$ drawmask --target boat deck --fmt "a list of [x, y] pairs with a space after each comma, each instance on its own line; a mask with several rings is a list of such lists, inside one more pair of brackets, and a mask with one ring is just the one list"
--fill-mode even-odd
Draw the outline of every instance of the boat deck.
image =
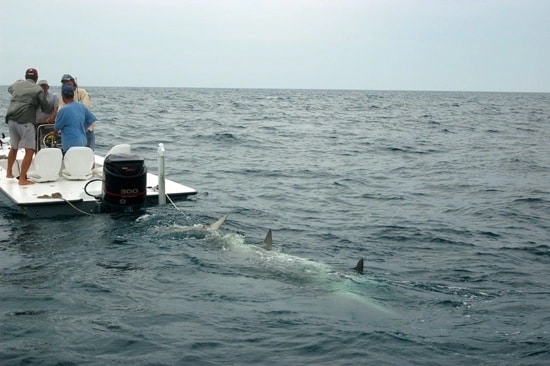
[[[55, 181], [51, 182], [35, 183], [31, 185], [19, 186], [17, 178], [6, 178], [7, 154], [10, 148], [4, 147], [0, 150], [0, 199], [1, 203], [18, 211], [30, 217], [52, 217], [62, 215], [92, 214], [101, 212], [99, 199], [102, 194], [102, 171], [104, 158], [96, 155], [95, 160], [94, 176], [87, 180], [68, 180], [61, 176]], [[197, 194], [196, 190], [168, 179], [165, 179], [165, 193], [170, 199], [177, 200], [185, 199], [190, 195]], [[158, 204], [158, 188], [159, 180], [157, 175], [147, 173], [146, 184], [147, 207]], [[19, 150], [17, 159], [19, 164], [24, 154], [24, 150]], [[18, 175], [17, 162], [13, 173]]]

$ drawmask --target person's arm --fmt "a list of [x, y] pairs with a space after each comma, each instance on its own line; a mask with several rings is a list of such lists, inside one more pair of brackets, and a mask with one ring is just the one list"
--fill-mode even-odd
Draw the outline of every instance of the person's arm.
[[51, 115], [47, 118], [46, 123], [47, 123], [51, 124], [55, 122], [56, 116], [57, 118], [58, 107], [56, 106], [53, 111]]
[[54, 97], [54, 108], [52, 114], [47, 118], [46, 122], [51, 124], [54, 123], [58, 112], [59, 104], [59, 98], [56, 94]]
[[[93, 130], [93, 126], [96, 121], [96, 118], [94, 114], [87, 109], [86, 111], [85, 120], [85, 125], [87, 129], [91, 131]], [[91, 126], [91, 130], [90, 128]]]
[[45, 92], [42, 90], [38, 93], [38, 101], [41, 109], [44, 113], [49, 114], [53, 112], [54, 106], [54, 105], [49, 103], [46, 96]]
[[78, 101], [83, 104], [88, 108], [90, 108], [91, 104], [91, 99], [89, 95], [86, 90], [82, 89], [77, 89], [78, 97], [79, 98]]

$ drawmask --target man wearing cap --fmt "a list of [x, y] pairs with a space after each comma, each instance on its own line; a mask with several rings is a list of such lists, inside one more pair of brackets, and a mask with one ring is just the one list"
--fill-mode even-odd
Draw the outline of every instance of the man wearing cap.
[[61, 131], [62, 149], [64, 153], [74, 146], [86, 146], [87, 142], [86, 133], [87, 128], [96, 121], [95, 117], [86, 106], [81, 103], [75, 102], [74, 98], [75, 94], [75, 91], [71, 85], [64, 85], [62, 88], [62, 99], [65, 104], [59, 111], [54, 124], [54, 130]]
[[[89, 95], [85, 89], [79, 88], [77, 84], [75, 79], [69, 74], [64, 74], [61, 79], [62, 87], [66, 85], [72, 86], [74, 90], [74, 100], [83, 104], [89, 109], [91, 105], [91, 99]], [[93, 124], [88, 127], [86, 132], [87, 138], [87, 146], [95, 150], [95, 141], [94, 126]], [[60, 103], [59, 108], [61, 109], [65, 104], [62, 100]]]
[[[85, 89], [79, 88], [77, 84], [75, 79], [69, 74], [64, 74], [61, 79], [62, 86], [69, 85], [73, 87], [74, 91], [74, 100], [83, 104], [89, 109], [91, 105], [91, 100], [89, 95]], [[61, 99], [59, 106], [60, 110], [65, 104]]]
[[59, 105], [59, 97], [54, 93], [49, 91], [49, 85], [47, 80], [38, 80], [38, 84], [44, 91], [46, 95], [48, 102], [54, 106], [53, 112], [49, 114], [45, 113], [40, 109], [37, 110], [36, 121], [37, 125], [49, 123], [48, 124], [54, 123], [57, 113]]
[[27, 179], [27, 172], [31, 164], [35, 149], [36, 143], [36, 133], [35, 126], [37, 109], [41, 108], [44, 113], [52, 113], [53, 109], [53, 105], [48, 102], [46, 95], [43, 89], [35, 84], [38, 79], [38, 74], [37, 70], [33, 68], [28, 68], [25, 73], [25, 80], [18, 80], [7, 89], [12, 96], [6, 115], [6, 123], [8, 123], [10, 136], [10, 150], [8, 154], [7, 169], [6, 178], [14, 178], [12, 169], [16, 159], [18, 149], [22, 148], [26, 151], [20, 169], [19, 185], [29, 185], [34, 183]]

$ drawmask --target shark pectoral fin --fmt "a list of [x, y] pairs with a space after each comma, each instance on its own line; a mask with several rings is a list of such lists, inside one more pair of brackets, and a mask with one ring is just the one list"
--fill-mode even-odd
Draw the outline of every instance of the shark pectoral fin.
[[362, 257], [358, 262], [355, 268], [352, 268], [356, 271], [361, 274], [363, 274], [364, 261]]
[[210, 225], [209, 224], [209, 229], [212, 230], [219, 230], [221, 227], [225, 222], [228, 216], [228, 214], [226, 214], [214, 223]]
[[272, 231], [273, 230], [269, 229], [267, 234], [264, 240], [264, 249], [269, 251], [272, 250]]

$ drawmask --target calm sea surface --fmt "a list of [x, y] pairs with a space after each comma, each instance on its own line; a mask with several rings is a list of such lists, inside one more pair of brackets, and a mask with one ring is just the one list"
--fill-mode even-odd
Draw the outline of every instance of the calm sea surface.
[[[166, 144], [168, 177], [197, 189], [199, 193], [187, 201], [147, 209], [143, 216], [102, 215], [30, 221], [2, 207], [0, 218], [0, 364], [83, 365], [280, 365], [550, 365], [550, 94], [272, 90], [136, 88], [88, 88], [97, 122], [97, 151], [103, 155], [116, 143], [131, 143], [134, 151], [145, 158], [150, 172], [156, 172], [158, 142]], [[225, 214], [230, 215], [220, 231], [209, 231], [197, 225], [212, 223]], [[273, 230], [273, 251], [267, 252], [259, 247], [269, 228]], [[0, 114], [4, 116], [10, 95], [5, 90], [0, 96]], [[362, 276], [351, 271], [360, 257], [365, 259], [365, 272]]]

